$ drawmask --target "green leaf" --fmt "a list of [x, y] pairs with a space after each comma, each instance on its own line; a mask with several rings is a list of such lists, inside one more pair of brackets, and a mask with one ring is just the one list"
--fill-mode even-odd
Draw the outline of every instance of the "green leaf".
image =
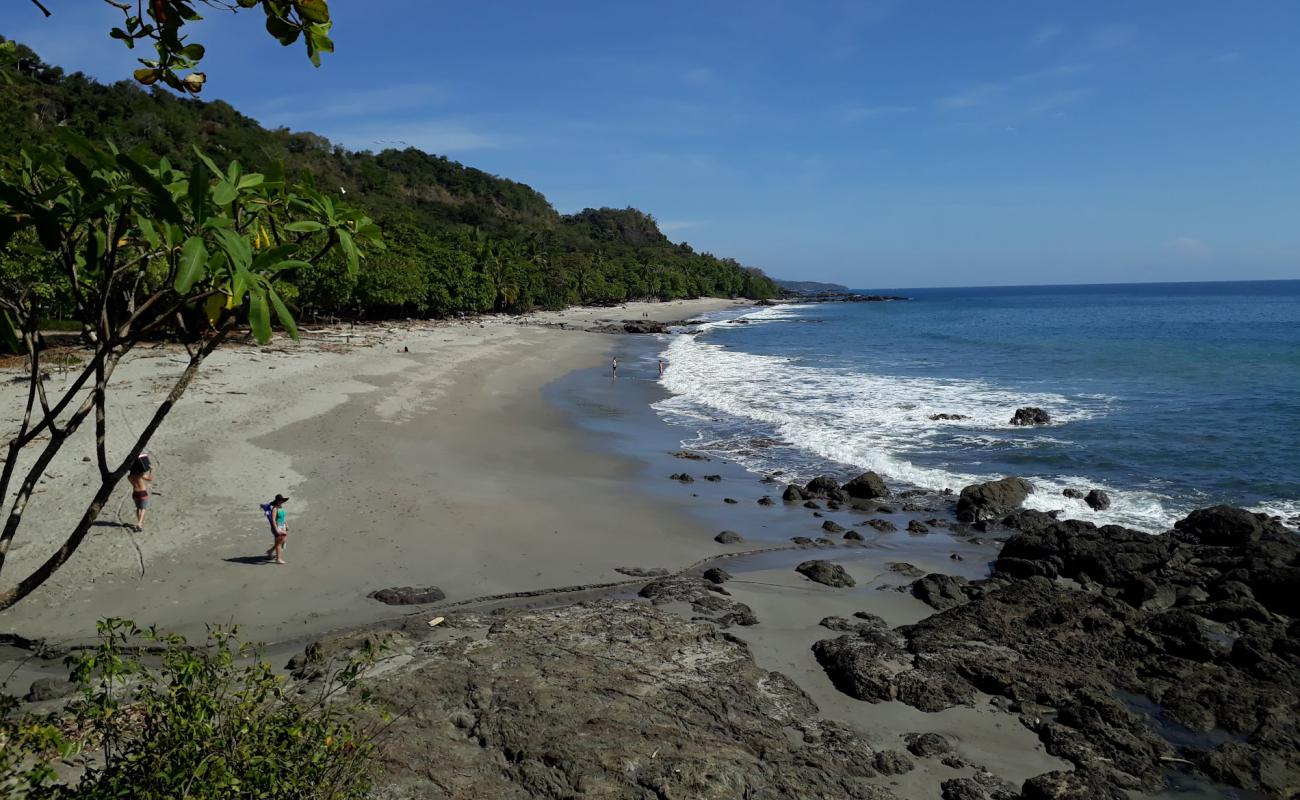
[[359, 269], [359, 253], [351, 234], [346, 230], [341, 228], [337, 230], [338, 238], [347, 260], [349, 273], [350, 276], [355, 276]]
[[271, 331], [266, 289], [261, 286], [250, 291], [249, 319], [250, 327], [257, 341], [261, 344], [267, 343], [271, 337]]
[[184, 46], [180, 52], [186, 58], [192, 61], [197, 61], [202, 59], [205, 54], [205, 49], [203, 45], [195, 43]]
[[287, 259], [279, 262], [261, 271], [267, 274], [271, 274], [294, 269], [309, 269], [312, 265], [307, 261]]
[[181, 213], [168, 189], [160, 183], [154, 175], [144, 166], [126, 154], [118, 153], [116, 160], [118, 164], [126, 169], [138, 183], [152, 195], [159, 214], [166, 220], [179, 223], [181, 219]]
[[255, 187], [261, 185], [264, 181], [264, 175], [257, 173], [250, 173], [239, 178], [237, 184], [237, 188], [241, 190]]
[[205, 267], [208, 261], [209, 257], [202, 238], [198, 236], [192, 236], [185, 242], [181, 252], [174, 283], [174, 287], [179, 293], [184, 294], [188, 293], [196, 282], [204, 277]]
[[295, 341], [299, 341], [299, 333], [294, 318], [278, 294], [272, 287], [268, 287], [267, 292], [270, 301], [281, 324], [288, 333], [291, 338]]
[[205, 166], [216, 176], [221, 176], [223, 173], [212, 160], [195, 145], [192, 148], [196, 155]]
[[194, 167], [189, 177], [188, 186], [188, 193], [191, 210], [196, 222], [202, 223], [207, 219], [208, 178], [205, 172], [206, 166], [201, 163]]
[[220, 180], [213, 189], [212, 194], [213, 201], [220, 206], [228, 205], [234, 201], [238, 195], [238, 191], [236, 187], [225, 180]]
[[326, 229], [325, 225], [319, 222], [311, 220], [300, 220], [291, 222], [284, 226], [287, 231], [299, 233], [312, 233], [322, 231]]
[[219, 248], [228, 256], [233, 267], [239, 270], [247, 270], [252, 262], [252, 249], [246, 238], [232, 229], [226, 228], [221, 228], [213, 231]]
[[136, 221], [142, 235], [151, 248], [157, 249], [161, 244], [161, 238], [158, 233], [151, 220], [146, 217], [138, 214]]

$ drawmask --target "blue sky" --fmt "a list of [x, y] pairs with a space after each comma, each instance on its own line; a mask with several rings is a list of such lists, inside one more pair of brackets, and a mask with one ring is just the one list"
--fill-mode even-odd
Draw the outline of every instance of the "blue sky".
[[[207, 46], [208, 98], [223, 98], [265, 124], [317, 131], [356, 150], [410, 144], [534, 186], [565, 212], [588, 206], [637, 206], [655, 215], [669, 236], [790, 278], [831, 280], [865, 288], [1035, 283], [1300, 278], [1300, 47], [1300, 2], [1139, 2], [766, 2], [469, 2], [332, 0], [338, 52], [315, 71], [298, 46], [286, 50], [262, 34], [258, 16], [211, 11], [194, 36]], [[117, 12], [86, 0], [47, 0], [56, 16], [46, 21], [24, 2], [10, 2], [1, 32], [34, 46], [47, 60], [111, 81], [129, 75], [134, 56], [105, 35]]]

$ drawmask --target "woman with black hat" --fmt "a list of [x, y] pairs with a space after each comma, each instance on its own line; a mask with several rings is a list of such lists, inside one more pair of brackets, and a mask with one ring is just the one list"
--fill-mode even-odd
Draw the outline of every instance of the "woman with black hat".
[[277, 493], [273, 501], [266, 506], [267, 519], [270, 523], [272, 532], [274, 538], [273, 547], [266, 552], [267, 557], [273, 557], [276, 564], [286, 564], [281, 555], [287, 541], [287, 534], [286, 513], [283, 505], [290, 499]]

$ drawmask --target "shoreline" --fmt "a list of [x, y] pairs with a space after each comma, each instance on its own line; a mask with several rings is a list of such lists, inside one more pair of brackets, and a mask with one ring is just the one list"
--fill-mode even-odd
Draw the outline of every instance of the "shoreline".
[[[154, 504], [141, 534], [118, 526], [126, 490], [121, 490], [75, 557], [46, 586], [6, 613], [3, 630], [58, 641], [91, 637], [95, 619], [121, 615], [194, 636], [208, 623], [238, 623], [248, 636], [273, 643], [392, 616], [393, 609], [364, 596], [384, 587], [437, 585], [451, 598], [589, 582], [616, 566], [661, 558], [659, 539], [671, 539], [684, 564], [705, 555], [703, 546], [679, 532], [691, 523], [627, 492], [620, 482], [630, 457], [587, 453], [579, 432], [541, 397], [544, 386], [574, 370], [599, 365], [621, 338], [573, 330], [569, 327], [631, 318], [673, 321], [737, 304], [729, 299], [701, 299], [451, 322], [380, 325], [318, 332], [297, 346], [278, 340], [266, 348], [230, 347], [216, 352], [148, 448], [155, 462]], [[34, 497], [5, 571], [15, 577], [49, 551], [59, 530], [81, 509], [60, 501], [54, 486], [89, 482], [92, 431], [83, 427], [47, 471], [51, 487]], [[166, 347], [138, 350], [114, 378], [121, 405], [110, 410], [110, 448], [121, 443], [165, 386], [160, 377], [178, 368]], [[261, 562], [269, 537], [258, 505], [278, 491], [289, 496], [289, 544], [284, 568]]]
[[[1089, 731], [1088, 749], [1070, 743], [1075, 729], [1056, 722], [1057, 704], [1020, 695], [1043, 682], [1070, 680], [1068, 669], [1048, 663], [1046, 678], [1017, 676], [1015, 662], [980, 663], [1008, 647], [991, 620], [964, 629], [961, 614], [1021, 613], [1020, 594], [1049, 591], [1048, 608], [1094, 593], [1145, 637], [1169, 606], [1203, 603], [1207, 595], [1152, 583], [1153, 600], [1133, 599], [1124, 573], [1099, 587], [1085, 573], [1057, 586], [999, 550], [1003, 540], [1052, 533], [1056, 520], [1030, 509], [971, 526], [953, 525], [955, 496], [908, 490], [865, 502], [825, 492], [782, 502], [784, 483], [723, 457], [683, 456], [678, 429], [665, 424], [649, 404], [664, 392], [657, 382], [654, 338], [591, 335], [624, 308], [505, 321], [495, 320], [391, 333], [380, 343], [342, 355], [367, 369], [309, 404], [316, 414], [283, 413], [273, 430], [255, 431], [228, 446], [280, 453], [289, 495], [307, 503], [301, 517], [329, 523], [277, 568], [237, 554], [206, 570], [165, 554], [160, 593], [182, 581], [187, 605], [172, 604], [169, 628], [194, 636], [213, 608], [254, 618], [241, 626], [248, 639], [268, 641], [272, 660], [294, 656], [307, 642], [341, 642], [392, 634], [416, 643], [395, 658], [425, 665], [429, 649], [487, 645], [515, 624], [563, 637], [567, 619], [594, 625], [591, 609], [604, 609], [629, 630], [599, 630], [625, 644], [642, 624], [692, 638], [680, 625], [716, 632], [741, 649], [751, 669], [770, 670], [812, 708], [795, 726], [808, 738], [842, 726], [874, 753], [875, 784], [909, 798], [985, 788], [987, 797], [1035, 779], [1091, 798], [1119, 784], [1135, 798], [1222, 796], [1225, 788], [1169, 770], [1152, 739], [1117, 779], [1108, 766], [1108, 736], [1139, 735], [1142, 713], [1164, 726], [1162, 706], [1149, 700], [1150, 713], [1117, 692], [1134, 690], [1116, 678], [1107, 703], [1096, 706], [1112, 732]], [[370, 589], [438, 585], [447, 598], [402, 610], [364, 598]], [[794, 568], [822, 560], [853, 580], [845, 589], [806, 580]], [[965, 663], [1011, 675], [1013, 688], [996, 689], [962, 672]], [[224, 451], [203, 462], [201, 440], [176, 451], [181, 463], [241, 463]], [[142, 599], [113, 583], [89, 592], [100, 600], [127, 605]], [[211, 534], [197, 536], [188, 558], [232, 547]], [[599, 682], [584, 676], [566, 689], [582, 702]], [[502, 655], [529, 660], [535, 643], [516, 640]], [[18, 680], [51, 675], [52, 670], [20, 665]], [[601, 362], [613, 354], [620, 359], [620, 376], [612, 380]], [[738, 543], [714, 541], [720, 527], [741, 532]], [[916, 747], [919, 736], [947, 743], [941, 752]], [[251, 404], [275, 399], [278, 374], [270, 392], [250, 392]], [[685, 316], [672, 304], [655, 310], [667, 319]], [[715, 568], [726, 576], [715, 586], [702, 577]], [[430, 631], [427, 618], [446, 615], [447, 625]], [[240, 529], [240, 542], [261, 530], [251, 522]], [[317, 557], [300, 573], [296, 552]], [[269, 603], [277, 617], [256, 618]], [[1178, 788], [1158, 789], [1157, 775]]]

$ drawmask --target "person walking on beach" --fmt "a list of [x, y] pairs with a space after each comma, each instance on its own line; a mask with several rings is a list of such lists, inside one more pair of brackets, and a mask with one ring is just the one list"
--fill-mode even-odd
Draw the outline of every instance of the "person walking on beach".
[[612, 373], [612, 377], [617, 377], [618, 362], [618, 358], [614, 357], [611, 364]]
[[286, 513], [283, 505], [290, 499], [277, 493], [274, 499], [263, 507], [267, 515], [273, 537], [273, 545], [266, 553], [266, 557], [274, 559], [275, 564], [286, 564], [282, 557], [282, 552], [287, 542], [287, 534]]
[[148, 485], [153, 479], [151, 462], [147, 453], [142, 452], [133, 462], [128, 472], [128, 480], [132, 490], [132, 497], [136, 512], [135, 530], [142, 530], [144, 520], [150, 504]]
[[658, 359], [658, 368], [659, 374], [662, 378], [664, 371], [664, 364], [663, 359]]

